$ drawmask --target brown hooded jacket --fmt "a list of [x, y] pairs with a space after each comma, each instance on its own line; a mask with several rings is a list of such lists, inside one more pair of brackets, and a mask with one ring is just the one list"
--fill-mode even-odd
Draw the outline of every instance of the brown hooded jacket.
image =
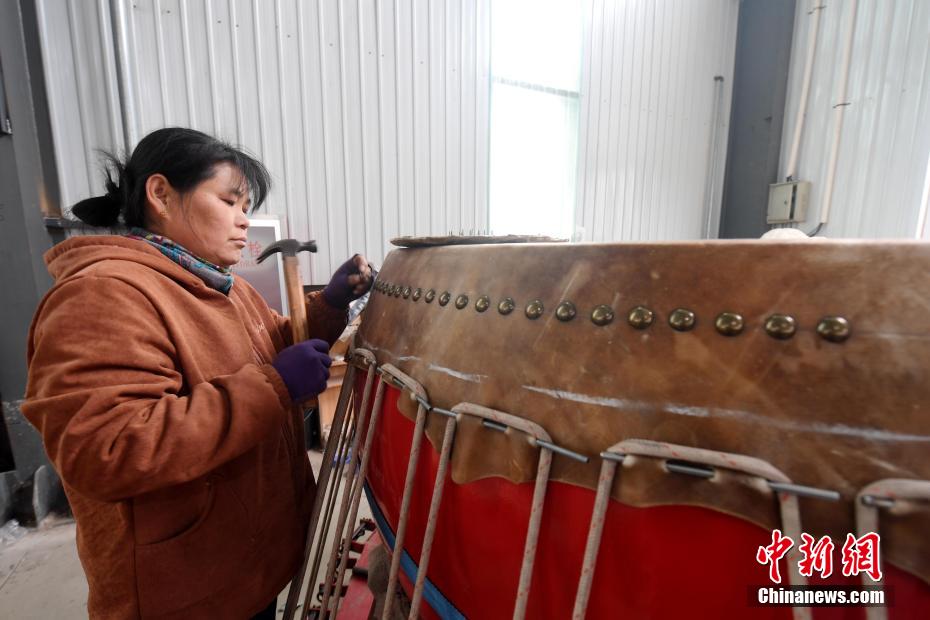
[[[29, 334], [29, 379], [23, 413], [42, 433], [48, 454], [61, 476], [77, 522], [77, 547], [90, 587], [88, 610], [92, 618], [246, 618], [262, 610], [286, 584], [300, 562], [315, 483], [303, 445], [303, 427], [279, 375], [269, 363], [290, 340], [287, 320], [273, 312], [250, 285], [238, 277], [228, 297], [215, 290], [144, 242], [115, 236], [75, 237], [50, 250], [45, 258], [56, 284], [39, 305]], [[319, 295], [307, 296], [311, 336], [334, 342], [345, 325], [346, 313], [328, 306]]]

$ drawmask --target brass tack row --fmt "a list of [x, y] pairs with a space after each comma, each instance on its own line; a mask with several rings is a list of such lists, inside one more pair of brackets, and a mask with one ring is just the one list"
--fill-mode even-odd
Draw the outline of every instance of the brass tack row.
[[[847, 340], [851, 334], [851, 328], [847, 318], [836, 316], [825, 316], [817, 323], [816, 331], [824, 340], [837, 343]], [[408, 298], [415, 302], [423, 298], [426, 303], [431, 303], [437, 296], [436, 289], [424, 289], [378, 281], [374, 286], [374, 290], [389, 296]], [[774, 339], [785, 340], [792, 338], [797, 333], [797, 320], [790, 315], [772, 314], [766, 318], [763, 327], [766, 333]], [[744, 316], [734, 312], [726, 311], [718, 314], [714, 321], [715, 330], [723, 336], [736, 337], [745, 330]], [[693, 330], [697, 324], [697, 318], [694, 312], [686, 308], [677, 308], [668, 315], [669, 326], [676, 331], [685, 332]], [[645, 330], [655, 322], [655, 312], [644, 306], [636, 306], [630, 310], [627, 316], [627, 323], [635, 329]], [[609, 305], [597, 305], [590, 314], [590, 321], [597, 326], [606, 326], [615, 320], [615, 311]], [[570, 301], [564, 300], [556, 306], [555, 315], [559, 321], [568, 322], [576, 318], [578, 308]], [[543, 302], [535, 298], [526, 305], [524, 313], [528, 319], [535, 320], [543, 316], [545, 309]], [[497, 308], [500, 315], [510, 315], [516, 307], [516, 302], [508, 296], [498, 303]], [[475, 311], [485, 313], [491, 306], [490, 296], [482, 295], [474, 303]], [[455, 299], [455, 307], [461, 311], [469, 305], [469, 296], [460, 293]], [[452, 293], [445, 291], [439, 294], [439, 306], [446, 306], [452, 299]]]

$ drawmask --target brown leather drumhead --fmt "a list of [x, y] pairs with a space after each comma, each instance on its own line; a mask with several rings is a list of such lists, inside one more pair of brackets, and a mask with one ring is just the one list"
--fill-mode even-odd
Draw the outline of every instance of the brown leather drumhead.
[[[721, 241], [717, 242], [634, 244], [535, 244], [409, 248], [390, 253], [380, 274], [355, 343], [375, 353], [379, 364], [391, 363], [426, 387], [433, 405], [448, 408], [466, 401], [529, 419], [543, 427], [558, 445], [591, 457], [587, 464], [555, 455], [552, 478], [595, 489], [602, 451], [625, 439], [645, 439], [750, 456], [770, 463], [794, 483], [840, 492], [841, 500], [801, 499], [802, 530], [840, 540], [855, 529], [855, 494], [867, 484], [887, 478], [930, 480], [930, 245], [913, 242], [807, 241]], [[779, 526], [776, 503], [764, 480], [723, 472], [706, 485], [671, 475], [645, 458], [626, 463], [613, 491], [614, 499], [633, 505], [691, 504], [735, 514], [769, 528]], [[452, 460], [452, 479], [459, 483], [494, 475], [519, 481], [533, 479], [538, 452], [511, 437], [497, 436], [493, 450], [476, 449], [480, 423], [460, 427]], [[930, 582], [930, 509], [914, 501], [903, 508], [883, 511], [880, 524], [885, 558]], [[440, 444], [443, 421], [431, 419], [428, 430], [433, 445]]]

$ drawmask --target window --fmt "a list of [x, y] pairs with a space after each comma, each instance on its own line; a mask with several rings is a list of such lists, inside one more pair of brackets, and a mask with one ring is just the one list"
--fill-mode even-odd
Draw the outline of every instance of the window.
[[582, 41], [582, 3], [575, 0], [491, 0], [491, 80], [489, 210], [490, 228], [496, 234], [543, 234], [571, 238], [573, 227], [579, 107], [580, 64]]

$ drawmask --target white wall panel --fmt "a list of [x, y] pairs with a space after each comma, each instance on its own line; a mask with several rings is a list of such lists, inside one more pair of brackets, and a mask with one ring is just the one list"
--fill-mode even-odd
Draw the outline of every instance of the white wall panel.
[[107, 0], [99, 0], [93, 3], [73, 0], [42, 1], [37, 2], [40, 35], [44, 52], [43, 58], [55, 148], [54, 156], [58, 170], [62, 203], [69, 205], [83, 198], [103, 191], [96, 148], [111, 148], [122, 143], [123, 136], [116, 79], [116, 65], [112, 50], [112, 34], [109, 29], [110, 13]]
[[690, 239], [706, 237], [708, 228], [716, 234], [725, 159], [739, 1], [735, 0], [628, 0], [590, 0], [587, 7], [582, 68], [576, 214], [576, 237], [586, 241]]
[[[809, 231], [820, 220], [837, 104], [845, 104], [830, 217], [822, 233], [829, 237], [919, 237], [920, 208], [924, 201], [930, 151], [930, 3], [923, 0], [862, 0], [857, 3], [846, 101], [838, 101], [841, 91], [840, 74], [846, 35], [853, 16], [853, 1], [828, 3], [822, 10], [807, 111], [800, 146], [796, 178], [813, 182], [808, 221], [800, 226]], [[799, 108], [805, 55], [812, 27], [809, 0], [798, 0], [779, 175], [786, 174], [788, 152]]]
[[[124, 131], [137, 139], [155, 128], [172, 125], [191, 126], [247, 147], [271, 170], [275, 187], [263, 211], [285, 217], [291, 237], [318, 239], [320, 253], [304, 264], [305, 279], [321, 284], [341, 261], [358, 250], [380, 264], [393, 236], [436, 234], [487, 227], [487, 157], [489, 53], [488, 0], [321, 0], [314, 2], [296, 0], [39, 0], [43, 49], [63, 207], [102, 190], [96, 149], [124, 150]], [[133, 110], [129, 128], [122, 125], [111, 9], [115, 6], [125, 12]]]

